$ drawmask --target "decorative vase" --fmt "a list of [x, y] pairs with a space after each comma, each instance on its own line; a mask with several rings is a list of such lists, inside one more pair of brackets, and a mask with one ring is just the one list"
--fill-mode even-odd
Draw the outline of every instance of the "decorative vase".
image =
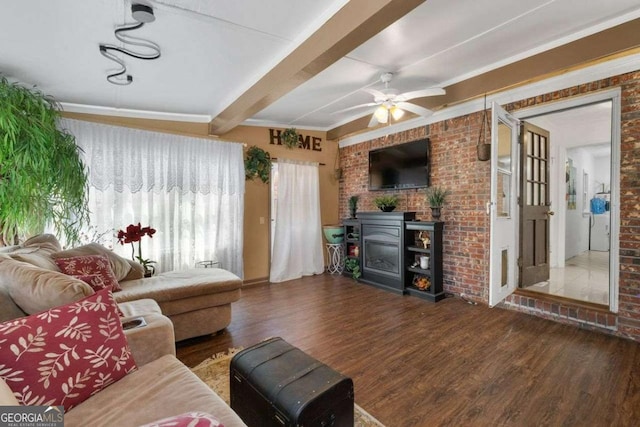
[[431, 207], [432, 214], [431, 215], [433, 220], [439, 220], [439, 219], [441, 215], [441, 207]]
[[155, 273], [155, 267], [152, 265], [147, 265], [142, 267], [144, 267], [144, 277], [147, 278], [152, 277]]
[[421, 269], [428, 270], [429, 268], [429, 256], [420, 256], [420, 267]]
[[344, 239], [344, 230], [342, 225], [324, 225], [323, 228], [324, 235], [327, 243], [332, 244], [338, 244], [343, 243]]
[[391, 211], [395, 210], [395, 206], [386, 206], [381, 208], [381, 210], [384, 212], [393, 212]]

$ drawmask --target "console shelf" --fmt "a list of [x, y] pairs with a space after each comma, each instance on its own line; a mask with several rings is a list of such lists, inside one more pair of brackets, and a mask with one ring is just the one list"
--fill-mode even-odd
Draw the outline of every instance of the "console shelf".
[[[406, 221], [404, 240], [406, 244], [404, 258], [406, 274], [404, 287], [405, 293], [435, 302], [445, 298], [443, 287], [442, 244], [442, 236], [444, 223], [440, 221]], [[414, 286], [414, 281], [421, 277], [426, 277], [430, 282], [430, 287], [424, 291]], [[420, 257], [429, 256], [428, 269], [419, 268]]]
[[[360, 232], [361, 230], [360, 221], [356, 219], [345, 219], [343, 222], [345, 241], [344, 246], [345, 260], [356, 260], [358, 268], [361, 268], [361, 247]], [[343, 270], [343, 275], [350, 277], [352, 277], [353, 273], [347, 264]]]

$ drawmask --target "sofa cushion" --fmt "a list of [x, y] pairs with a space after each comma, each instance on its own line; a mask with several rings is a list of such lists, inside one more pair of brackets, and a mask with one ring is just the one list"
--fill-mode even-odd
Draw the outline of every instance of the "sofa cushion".
[[200, 411], [212, 414], [226, 427], [245, 426], [242, 421], [225, 402], [183, 364], [173, 356], [166, 355], [141, 367], [137, 370], [65, 414], [65, 427], [86, 426], [136, 426], [185, 412]]
[[209, 268], [195, 268], [185, 270], [165, 272], [149, 278], [129, 281], [121, 283], [122, 291], [115, 295], [117, 301], [121, 302], [144, 298], [151, 298], [157, 301], [161, 307], [163, 302], [224, 292], [237, 290], [241, 287], [242, 281], [236, 275], [223, 269]]
[[0, 376], [0, 406], [16, 406], [20, 404], [15, 397], [12, 390], [9, 387], [4, 380]]
[[131, 268], [130, 272], [120, 281], [125, 281], [141, 279], [144, 277], [145, 272], [144, 267], [140, 264], [131, 260], [127, 260]]
[[112, 269], [108, 258], [104, 255], [85, 255], [66, 258], [55, 258], [55, 262], [62, 272], [75, 277], [87, 283], [96, 291], [106, 288], [114, 292], [122, 290]]
[[15, 304], [28, 314], [34, 314], [58, 306], [76, 301], [94, 293], [93, 289], [85, 282], [56, 271], [51, 271], [41, 268], [3, 256], [0, 260], [0, 286], [3, 286]]
[[56, 252], [51, 255], [53, 259], [67, 258], [79, 256], [94, 255], [102, 255], [108, 257], [112, 269], [118, 281], [123, 280], [131, 271], [132, 267], [129, 261], [101, 245], [96, 243], [91, 243], [89, 244], [73, 248], [62, 251]]
[[56, 252], [62, 249], [60, 244], [57, 238], [53, 234], [49, 234], [45, 233], [34, 236], [26, 240], [22, 245], [24, 247], [38, 247], [47, 250], [51, 252]]
[[140, 427], [225, 427], [211, 415], [203, 412], [190, 412], [166, 418], [160, 420]]
[[174, 328], [172, 321], [167, 317], [158, 313], [151, 313], [141, 316], [123, 318], [122, 322], [124, 326], [129, 320], [137, 320], [142, 316], [146, 325], [129, 329], [125, 329], [125, 333], [129, 347], [137, 366], [140, 367], [165, 355], [169, 354], [175, 356], [176, 352]]
[[15, 251], [21, 248], [21, 246], [19, 245], [13, 245], [9, 246], [4, 246], [0, 247], [0, 254], [7, 254], [11, 252]]
[[140, 299], [127, 302], [117, 303], [124, 317], [132, 317], [139, 316], [152, 313], [163, 314], [158, 304], [155, 300], [149, 299]]
[[44, 312], [0, 324], [0, 373], [22, 405], [63, 405], [67, 411], [126, 375], [136, 368], [117, 311], [117, 306], [110, 291], [105, 289], [79, 301], [63, 306], [53, 308]]
[[55, 236], [51, 234], [42, 234], [30, 238], [17, 248], [11, 251], [10, 256], [16, 260], [29, 263], [35, 266], [49, 270], [55, 271], [59, 271], [52, 259], [51, 255], [56, 252], [61, 250], [61, 246]]

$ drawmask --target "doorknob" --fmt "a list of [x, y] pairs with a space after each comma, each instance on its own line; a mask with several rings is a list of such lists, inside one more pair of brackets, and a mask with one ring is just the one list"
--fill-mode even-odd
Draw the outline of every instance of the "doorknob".
[[548, 211], [547, 210], [546, 215], [551, 216], [552, 216], [556, 213], [553, 211]]

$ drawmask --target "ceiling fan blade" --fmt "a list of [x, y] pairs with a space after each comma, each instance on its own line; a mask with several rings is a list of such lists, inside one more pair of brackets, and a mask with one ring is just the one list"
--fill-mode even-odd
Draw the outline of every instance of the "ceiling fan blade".
[[445, 90], [441, 88], [431, 88], [427, 89], [420, 90], [407, 92], [397, 95], [395, 99], [398, 101], [407, 101], [412, 99], [433, 96], [446, 94]]
[[378, 90], [370, 88], [364, 88], [362, 90], [372, 95], [377, 99], [386, 99], [387, 97], [388, 96], [384, 93]]
[[401, 109], [406, 110], [423, 117], [427, 117], [433, 114], [433, 111], [415, 104], [406, 102], [400, 102], [396, 105]]
[[331, 112], [330, 114], [336, 114], [361, 108], [374, 106], [378, 105], [378, 104], [374, 102], [370, 102], [370, 103], [361, 104], [343, 109]]
[[372, 114], [371, 119], [368, 125], [368, 127], [373, 127], [379, 124], [379, 123], [376, 117], [375, 118], [375, 114]]

